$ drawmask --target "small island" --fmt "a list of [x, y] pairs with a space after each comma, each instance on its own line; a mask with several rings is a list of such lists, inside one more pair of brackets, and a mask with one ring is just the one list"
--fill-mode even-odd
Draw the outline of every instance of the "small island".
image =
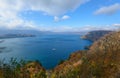
[[[0, 39], [9, 38], [16, 38], [29, 37], [35, 37], [35, 35], [29, 34], [2, 34], [1, 36], [0, 34]], [[2, 42], [2, 41], [1, 40], [1, 42]]]

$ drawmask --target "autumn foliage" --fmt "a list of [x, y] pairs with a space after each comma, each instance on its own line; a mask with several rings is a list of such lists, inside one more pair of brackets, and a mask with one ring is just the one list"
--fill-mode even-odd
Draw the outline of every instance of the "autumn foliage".
[[12, 62], [8, 64], [4, 63], [5, 62], [0, 62], [0, 78], [120, 78], [120, 32], [111, 32], [100, 39], [94, 42], [92, 46], [87, 50], [83, 51], [79, 51], [72, 53], [68, 59], [64, 61], [61, 61], [58, 66], [55, 67], [55, 68], [48, 71], [47, 69], [47, 71], [37, 62], [24, 63], [23, 61], [22, 61], [18, 63], [14, 60], [13, 59], [11, 60]]

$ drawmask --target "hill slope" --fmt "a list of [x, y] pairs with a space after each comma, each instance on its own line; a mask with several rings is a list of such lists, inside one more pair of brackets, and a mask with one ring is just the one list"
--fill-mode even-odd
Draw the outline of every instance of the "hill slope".
[[100, 31], [92, 31], [81, 37], [84, 39], [92, 41], [96, 41], [102, 37], [106, 34], [110, 33], [111, 32], [113, 31], [102, 30], [98, 30]]
[[[72, 57], [71, 58], [55, 68], [53, 71], [52, 78], [120, 78], [120, 32], [114, 32], [112, 33], [111, 33], [107, 35], [106, 35], [99, 40], [94, 43], [91, 47], [90, 50], [89, 50], [85, 52], [80, 52], [80, 51], [74, 54], [76, 55]], [[73, 60], [72, 61], [70, 60], [74, 58], [75, 59], [77, 59], [77, 61]], [[77, 57], [78, 54], [80, 54], [80, 57]]]

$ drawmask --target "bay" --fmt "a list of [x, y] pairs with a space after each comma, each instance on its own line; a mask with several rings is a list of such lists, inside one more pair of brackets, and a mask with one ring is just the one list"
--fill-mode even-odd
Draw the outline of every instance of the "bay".
[[78, 50], [84, 50], [84, 47], [87, 46], [91, 45], [93, 43], [87, 40], [84, 40], [80, 38], [82, 36], [79, 34], [40, 34], [42, 35], [38, 35], [35, 37], [18, 38], [1, 39], [5, 41], [1, 43], [0, 42], [0, 47], [3, 47], [0, 50], [0, 59], [6, 58], [4, 59], [10, 59], [12, 57], [20, 59], [31, 60], [31, 61], [38, 60], [40, 61], [44, 68], [45, 67], [46, 69], [50, 69], [55, 67], [60, 61], [60, 60], [64, 60], [68, 58], [70, 54]]

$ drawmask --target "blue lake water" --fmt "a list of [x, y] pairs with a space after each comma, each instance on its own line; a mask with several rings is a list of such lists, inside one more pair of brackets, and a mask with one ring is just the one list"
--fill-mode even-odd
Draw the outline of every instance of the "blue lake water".
[[0, 47], [5, 47], [4, 49], [0, 49], [1, 51], [0, 55], [0, 59], [6, 58], [7, 59], [11, 58], [12, 57], [20, 59], [31, 60], [39, 60], [46, 69], [50, 69], [54, 67], [58, 64], [60, 60], [64, 60], [68, 58], [71, 53], [76, 51], [79, 50], [83, 50], [85, 46], [87, 46], [91, 44], [92, 44], [92, 42], [85, 40], [81, 39], [80, 36], [82, 35], [76, 34], [41, 34], [43, 35], [39, 35], [35, 37], [18, 38], [14, 38], [4, 39], [3, 38], [4, 42], [0, 43]]

